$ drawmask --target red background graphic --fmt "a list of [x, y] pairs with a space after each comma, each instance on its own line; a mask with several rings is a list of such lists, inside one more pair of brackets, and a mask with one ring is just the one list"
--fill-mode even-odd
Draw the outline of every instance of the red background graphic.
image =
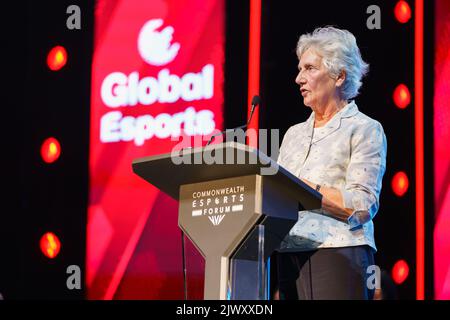
[[450, 299], [450, 159], [448, 155], [449, 150], [450, 132], [450, 107], [449, 103], [450, 99], [450, 2], [444, 0], [436, 1], [435, 15], [435, 41], [436, 45], [435, 56], [435, 84], [434, 107], [434, 150], [435, 204], [436, 222], [434, 232], [434, 250], [435, 294], [435, 299]]
[[[120, 111], [124, 116], [157, 115], [163, 113], [172, 115], [193, 106], [196, 110], [211, 110], [214, 114], [215, 128], [221, 130], [223, 126], [224, 4], [222, 0], [207, 1], [193, 0], [140, 1], [136, 0], [119, 1], [105, 0], [97, 2], [95, 13], [95, 36], [92, 74], [90, 153], [89, 167], [90, 175], [90, 188], [87, 235], [87, 293], [89, 299], [179, 299], [183, 297], [183, 286], [180, 232], [177, 223], [177, 202], [162, 193], [132, 172], [131, 162], [136, 158], [170, 152], [177, 143], [169, 138], [161, 139], [154, 136], [139, 147], [132, 141], [124, 141], [104, 143], [100, 141], [100, 129], [101, 117], [110, 111]], [[150, 76], [156, 78], [162, 68], [180, 77], [189, 72], [199, 73], [206, 64], [214, 65], [214, 94], [212, 98], [187, 102], [181, 99], [173, 103], [159, 103], [111, 108], [104, 104], [100, 94], [103, 80], [113, 72], [120, 72], [126, 75], [138, 71], [140, 79]], [[172, 43], [180, 43], [180, 48], [174, 60], [162, 66], [153, 66], [144, 62], [139, 53], [137, 43], [139, 32], [143, 25], [150, 19], [164, 19], [161, 29], [171, 25], [174, 29]], [[187, 252], [192, 256], [190, 270], [191, 279], [195, 280], [190, 288], [199, 292], [203, 289], [196, 281], [202, 279], [202, 261], [192, 249]]]

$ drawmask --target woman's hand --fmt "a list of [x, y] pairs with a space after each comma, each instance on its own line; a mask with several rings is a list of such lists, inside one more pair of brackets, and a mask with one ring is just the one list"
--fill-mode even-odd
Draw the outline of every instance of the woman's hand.
[[[348, 217], [350, 217], [354, 210], [351, 208], [344, 208], [343, 198], [340, 190], [333, 188], [329, 187], [321, 186], [319, 191], [322, 195], [322, 209], [324, 213], [329, 215], [337, 219], [347, 221]], [[301, 179], [304, 183], [308, 184], [311, 188], [316, 189], [317, 184], [311, 182], [305, 179]]]

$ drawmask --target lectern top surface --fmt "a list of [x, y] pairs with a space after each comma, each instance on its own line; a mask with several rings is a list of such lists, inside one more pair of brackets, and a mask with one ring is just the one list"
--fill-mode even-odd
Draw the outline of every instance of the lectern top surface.
[[318, 209], [321, 204], [321, 195], [263, 153], [252, 147], [235, 142], [227, 142], [203, 147], [184, 149], [170, 153], [135, 159], [132, 164], [133, 170], [136, 174], [174, 198], [178, 200], [179, 196], [179, 189], [181, 185], [201, 182], [256, 174], [264, 176], [269, 176], [273, 179], [279, 179], [288, 188], [293, 188], [299, 201], [305, 209]]

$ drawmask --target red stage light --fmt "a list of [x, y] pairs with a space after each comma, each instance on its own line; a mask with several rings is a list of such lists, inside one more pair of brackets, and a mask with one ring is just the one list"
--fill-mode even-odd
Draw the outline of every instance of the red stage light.
[[409, 90], [407, 86], [403, 84], [399, 84], [394, 91], [393, 96], [394, 103], [395, 103], [398, 108], [403, 109], [407, 107], [410, 104], [411, 100], [411, 96]]
[[47, 257], [51, 259], [55, 258], [59, 253], [61, 246], [60, 240], [58, 238], [55, 234], [51, 232], [47, 232], [41, 237], [40, 242], [40, 248], [43, 254]]
[[400, 2], [399, 0], [394, 9], [394, 13], [396, 18], [400, 23], [404, 23], [408, 22], [412, 15], [411, 9], [409, 5], [406, 1], [402, 0]]
[[64, 47], [60, 46], [55, 46], [57, 47], [52, 48], [49, 53], [47, 57], [47, 64], [50, 69], [54, 71], [60, 70], [67, 62], [67, 53]]
[[61, 148], [59, 143], [57, 139], [50, 137], [45, 140], [41, 147], [41, 155], [44, 162], [48, 163], [52, 163], [56, 161], [59, 157], [61, 152]]
[[400, 171], [395, 174], [392, 180], [392, 189], [395, 194], [400, 197], [404, 195], [407, 191], [409, 186], [409, 182], [408, 177], [405, 172]]
[[392, 269], [392, 277], [394, 281], [396, 284], [400, 284], [404, 282], [407, 278], [409, 274], [409, 267], [406, 261], [402, 260], [398, 260], [394, 265]]

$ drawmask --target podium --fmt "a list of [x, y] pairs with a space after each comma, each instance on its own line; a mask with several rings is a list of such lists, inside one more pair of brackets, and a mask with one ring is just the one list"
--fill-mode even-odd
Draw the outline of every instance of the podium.
[[235, 142], [227, 142], [203, 147], [185, 149], [166, 154], [137, 159], [133, 161], [132, 168], [135, 173], [173, 198], [179, 201], [178, 225], [205, 259], [204, 298], [208, 300], [269, 300], [269, 273], [268, 258], [278, 247], [298, 219], [298, 210], [312, 210], [321, 208], [321, 194], [304, 183], [263, 153], [251, 147]]

